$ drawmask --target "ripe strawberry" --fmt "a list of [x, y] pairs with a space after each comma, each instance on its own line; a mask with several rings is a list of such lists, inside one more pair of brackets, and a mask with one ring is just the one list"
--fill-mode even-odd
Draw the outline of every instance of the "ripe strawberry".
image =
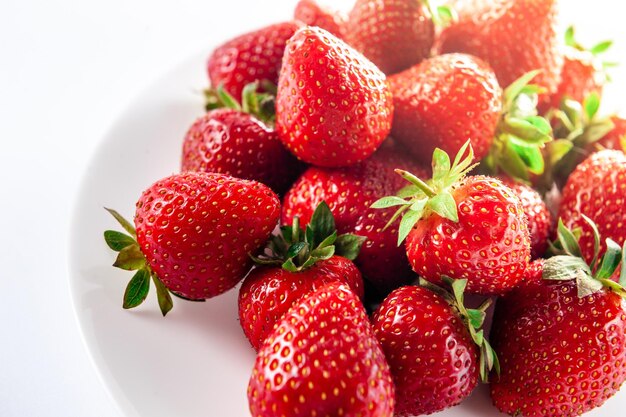
[[584, 218], [586, 216], [595, 222], [601, 235], [614, 240], [619, 243], [626, 241], [626, 218], [623, 212], [624, 201], [626, 201], [626, 156], [621, 151], [605, 150], [593, 154], [579, 165], [570, 176], [563, 190], [562, 200], [559, 210], [559, 216], [567, 227], [571, 229], [582, 228], [580, 243], [584, 259], [588, 262], [592, 261], [594, 250], [594, 234]]
[[308, 26], [297, 31], [290, 41], [286, 49], [279, 81], [276, 102], [276, 127], [281, 140], [298, 158], [314, 165], [332, 167], [352, 165], [365, 159], [373, 153], [387, 136], [390, 130], [393, 111], [393, 104], [385, 77], [371, 62], [340, 40], [323, 29]]
[[209, 112], [195, 121], [184, 138], [181, 171], [194, 171], [222, 173], [240, 178], [258, 181], [267, 185], [279, 194], [283, 194], [295, 180], [302, 168], [300, 163], [284, 148], [276, 133], [252, 115], [233, 109], [217, 109]]
[[439, 41], [441, 53], [461, 52], [477, 56], [491, 65], [501, 85], [508, 85], [529, 71], [542, 70], [536, 82], [550, 93], [555, 92], [558, 87], [563, 60], [556, 28], [557, 24], [557, 0], [479, 0], [477, 1], [457, 1], [454, 6], [458, 14], [458, 21], [444, 30]]
[[[395, 215], [404, 214], [399, 229], [398, 245], [406, 238], [407, 255], [414, 271], [429, 281], [439, 285], [444, 277], [468, 279], [468, 292], [489, 295], [503, 294], [514, 287], [522, 278], [530, 257], [530, 243], [527, 223], [522, 204], [515, 194], [497, 179], [483, 176], [465, 176], [474, 158], [471, 146], [468, 141], [460, 151], [452, 165], [446, 153], [437, 148], [433, 155], [433, 179], [426, 183], [406, 171], [397, 171], [413, 185], [399, 196], [386, 197], [375, 203], [374, 208], [400, 207]], [[467, 150], [469, 155], [462, 160]]]
[[252, 262], [248, 255], [263, 246], [277, 222], [280, 210], [278, 198], [270, 189], [262, 184], [213, 173], [187, 173], [173, 175], [156, 182], [143, 192], [137, 203], [134, 221], [136, 229], [114, 211], [109, 210], [131, 236], [113, 231], [105, 231], [105, 239], [110, 248], [120, 252], [114, 266], [130, 270], [139, 270], [130, 282], [125, 295], [124, 308], [131, 308], [141, 304], [147, 295], [151, 276], [157, 288], [161, 308], [164, 315], [171, 309], [172, 303], [168, 291], [187, 299], [201, 300], [219, 295], [236, 285], [249, 272]]
[[389, 369], [380, 346], [373, 334], [372, 329], [364, 309], [357, 297], [345, 285], [331, 283], [313, 292], [291, 308], [279, 323], [259, 351], [248, 387], [248, 398], [251, 414], [256, 417], [293, 416], [351, 416], [392, 417], [394, 406], [394, 389]]
[[[451, 294], [440, 288], [413, 286], [402, 287], [392, 292], [373, 315], [374, 334], [381, 343], [391, 370], [396, 389], [396, 416], [414, 416], [433, 413], [458, 404], [477, 386], [479, 373], [479, 345], [485, 360], [481, 375], [486, 376], [491, 365], [497, 367], [497, 361], [491, 348], [480, 330], [488, 304], [483, 305], [481, 310], [466, 310], [462, 302], [462, 291], [466, 282], [462, 280], [452, 283], [460, 302]], [[474, 321], [470, 320], [470, 314], [478, 318]]]
[[357, 0], [349, 15], [346, 25], [346, 41], [357, 50], [361, 52], [386, 74], [393, 74], [415, 65], [429, 56], [435, 37], [435, 27], [431, 13], [425, 2], [418, 0]]
[[374, 201], [386, 195], [393, 194], [402, 188], [405, 183], [394, 171], [396, 167], [426, 175], [426, 171], [411, 161], [402, 148], [387, 140], [384, 145], [370, 158], [352, 167], [334, 169], [311, 167], [299, 178], [284, 198], [281, 219], [282, 224], [290, 224], [294, 217], [299, 217], [303, 224], [308, 224], [315, 207], [322, 201], [327, 202], [335, 218], [338, 231], [342, 233], [353, 233], [367, 238], [356, 261], [366, 279], [374, 284], [381, 292], [387, 292], [401, 285], [410, 283], [415, 278], [407, 259], [405, 250], [395, 245], [399, 221], [394, 221], [390, 228], [385, 228], [394, 210], [375, 210], [370, 207]]
[[613, 128], [596, 143], [600, 147], [608, 149], [621, 150], [626, 151], [626, 119], [619, 116], [612, 116], [610, 119], [613, 124]]
[[237, 98], [241, 97], [243, 89], [247, 84], [257, 81], [268, 81], [273, 84], [277, 84], [283, 54], [287, 40], [291, 38], [300, 25], [295, 22], [285, 22], [266, 27], [237, 37], [227, 42], [214, 50], [208, 60], [207, 69], [211, 84], [215, 88], [221, 85], [231, 95]]
[[305, 231], [300, 228], [299, 219], [295, 219], [291, 226], [282, 227], [281, 234], [273, 236], [269, 248], [271, 255], [256, 258], [260, 265], [245, 278], [239, 293], [239, 316], [242, 329], [254, 348], [258, 350], [273, 328], [291, 306], [307, 294], [329, 283], [336, 281], [347, 285], [359, 298], [363, 298], [364, 292], [361, 274], [355, 265], [351, 262], [358, 254], [363, 238], [353, 235], [337, 235], [332, 214], [326, 203], [322, 202], [318, 206]]
[[[626, 297], [626, 289], [607, 278], [611, 276], [620, 258], [620, 248], [613, 241], [609, 246], [610, 250], [599, 263], [590, 265], [572, 254], [581, 252], [572, 233], [561, 226], [558, 238], [566, 253], [543, 261], [542, 279], [531, 280], [498, 300], [495, 312], [491, 338], [501, 364], [500, 379], [494, 379], [491, 385], [491, 397], [500, 411], [513, 415], [527, 417], [561, 417], [578, 416], [600, 405], [617, 391], [626, 378], [626, 313], [622, 297]], [[530, 270], [541, 270], [542, 263], [534, 263]], [[626, 278], [626, 271], [621, 277]]]
[[539, 258], [544, 254], [547, 248], [552, 225], [552, 217], [544, 201], [539, 193], [529, 186], [506, 178], [501, 178], [503, 184], [509, 187], [520, 200], [527, 219], [530, 236], [532, 258]]
[[315, 0], [300, 0], [296, 6], [294, 13], [294, 18], [310, 26], [316, 26], [328, 31], [339, 38], [343, 38], [343, 27], [345, 23], [345, 19], [340, 13], [329, 10], [317, 4]]
[[403, 72], [390, 77], [389, 81], [394, 100], [394, 115], [392, 135], [408, 147], [419, 161], [428, 164], [434, 150], [438, 147], [449, 153], [456, 153], [466, 141], [470, 139], [478, 159], [486, 155], [492, 143], [503, 107], [501, 89], [492, 70], [482, 60], [463, 54], [450, 54], [431, 58]]
[[606, 66], [610, 66], [612, 64], [605, 64], [600, 60], [599, 55], [605, 52], [612, 45], [612, 41], [607, 41], [601, 42], [589, 49], [585, 48], [576, 41], [573, 27], [569, 27], [566, 32], [566, 46], [564, 49], [564, 60], [563, 67], [561, 71], [561, 79], [557, 90], [550, 98], [551, 107], [558, 109], [563, 99], [568, 98], [582, 103], [590, 94], [595, 93], [601, 96], [608, 77], [605, 70]]

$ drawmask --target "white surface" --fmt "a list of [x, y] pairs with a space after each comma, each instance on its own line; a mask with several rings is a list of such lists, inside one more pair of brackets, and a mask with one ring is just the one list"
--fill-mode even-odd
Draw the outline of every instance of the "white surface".
[[[2, 181], [0, 228], [0, 328], [2, 332], [0, 343], [0, 417], [53, 416], [120, 416], [100, 381], [84, 346], [72, 311], [67, 280], [67, 245], [70, 216], [81, 178], [104, 132], [144, 87], [182, 60], [203, 50], [216, 41], [288, 17], [295, 1], [284, 0], [268, 2], [231, 0], [212, 7], [213, 1], [186, 1], [110, 0], [103, 2], [93, 0], [21, 1], [1, 0], [0, 5], [0, 173]], [[579, 23], [581, 37], [596, 40], [612, 37], [619, 41], [615, 56], [625, 56], [626, 29], [620, 20], [623, 12], [615, 2], [597, 0], [592, 10], [588, 1], [569, 0], [567, 14]], [[179, 331], [190, 339], [214, 337], [197, 330], [198, 323], [183, 322], [183, 318], [195, 314], [196, 306], [182, 307], [178, 302], [179, 314], [163, 325], [166, 330], [180, 325]], [[185, 351], [176, 351], [171, 360], [150, 363], [156, 376], [160, 367], [175, 367], [177, 358], [186, 364]], [[150, 320], [152, 309], [131, 316], [131, 326]], [[625, 91], [626, 73], [623, 68], [616, 75], [618, 91]], [[118, 297], [116, 293], [98, 288], [98, 282], [94, 281], [95, 293], [107, 297]], [[123, 188], [114, 203], [130, 200], [130, 188]], [[622, 95], [614, 91], [610, 96], [611, 108], [617, 108]], [[118, 151], [121, 159], [132, 157], [122, 146]], [[139, 350], [150, 351], [151, 346], [135, 346]], [[94, 280], [100, 279], [102, 271], [94, 271]], [[207, 407], [207, 416], [216, 415]], [[176, 381], [165, 381], [167, 388]], [[167, 397], [166, 390], [156, 394]], [[215, 303], [228, 303], [226, 298]]]

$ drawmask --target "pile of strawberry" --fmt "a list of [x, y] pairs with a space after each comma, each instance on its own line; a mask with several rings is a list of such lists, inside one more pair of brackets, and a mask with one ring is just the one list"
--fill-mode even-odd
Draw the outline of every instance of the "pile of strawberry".
[[[493, 402], [500, 411], [517, 416], [576, 416], [601, 405], [618, 390], [626, 378], [626, 217], [622, 209], [626, 201], [625, 119], [599, 116], [600, 101], [607, 76], [598, 56], [611, 45], [604, 41], [587, 51], [576, 42], [571, 28], [563, 44], [556, 29], [556, 0], [457, 1], [452, 7], [435, 7], [425, 0], [358, 0], [347, 17], [324, 9], [310, 0], [299, 1], [294, 21], [276, 24], [235, 38], [216, 49], [207, 61], [211, 88], [206, 91], [207, 113], [192, 125], [182, 143], [182, 172], [155, 182], [138, 199], [133, 225], [109, 209], [127, 232], [105, 231], [106, 244], [119, 253], [114, 266], [135, 271], [124, 296], [124, 309], [142, 304], [153, 281], [163, 316], [173, 307], [171, 295], [198, 302], [221, 294], [239, 284], [239, 320], [244, 333], [258, 354], [247, 390], [252, 416], [410, 416], [433, 413], [462, 402], [481, 381], [489, 383]], [[496, 301], [492, 329], [483, 329], [485, 315]], [[464, 304], [464, 292], [479, 296], [473, 309]]]

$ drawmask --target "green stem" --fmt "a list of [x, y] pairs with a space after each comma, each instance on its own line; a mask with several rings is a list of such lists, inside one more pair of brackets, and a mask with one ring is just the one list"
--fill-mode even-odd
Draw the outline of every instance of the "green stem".
[[426, 183], [414, 175], [407, 171], [399, 169], [395, 169], [395, 172], [400, 175], [405, 179], [410, 182], [416, 186], [421, 190], [430, 198], [431, 198], [437, 195], [436, 191]]

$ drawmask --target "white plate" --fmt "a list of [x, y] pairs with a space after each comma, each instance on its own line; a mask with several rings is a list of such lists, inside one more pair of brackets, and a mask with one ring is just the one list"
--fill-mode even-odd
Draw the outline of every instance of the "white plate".
[[[237, 318], [237, 289], [203, 303], [190, 303], [174, 298], [175, 306], [165, 319], [160, 316], [153, 287], [146, 303], [134, 310], [126, 311], [121, 308], [123, 291], [132, 274], [110, 267], [115, 255], [104, 243], [102, 232], [107, 229], [119, 229], [112, 217], [104, 210], [104, 206], [115, 208], [131, 220], [134, 210], [134, 204], [141, 191], [156, 180], [177, 171], [182, 137], [193, 120], [202, 113], [201, 88], [205, 85], [204, 62], [206, 54], [201, 54], [187, 61], [160, 79], [133, 101], [104, 138], [85, 175], [74, 215], [70, 256], [70, 282], [76, 311], [88, 349], [104, 383], [124, 414], [129, 417], [207, 417], [249, 417], [246, 393], [247, 384], [255, 355], [240, 329]], [[492, 405], [483, 386], [461, 406], [436, 414], [443, 417], [479, 416], [484, 417], [501, 416]], [[588, 416], [621, 415], [626, 404], [626, 389]]]

